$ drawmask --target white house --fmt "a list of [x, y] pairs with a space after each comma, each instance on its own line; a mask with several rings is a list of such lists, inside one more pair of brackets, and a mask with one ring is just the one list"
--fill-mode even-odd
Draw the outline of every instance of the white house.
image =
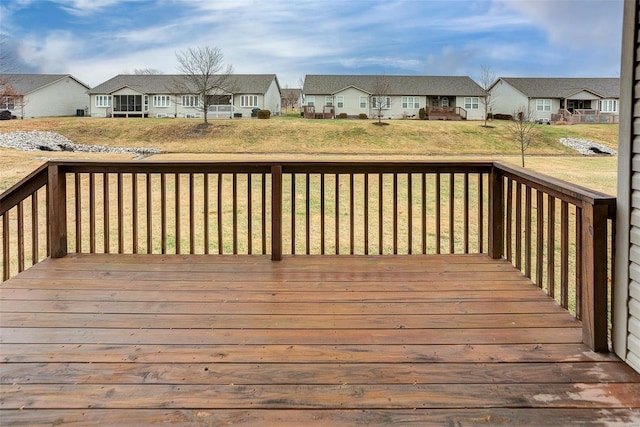
[[89, 105], [89, 97], [87, 93], [89, 86], [69, 74], [0, 74], [0, 110], [11, 110], [13, 115], [22, 118], [30, 118], [54, 116], [61, 116], [84, 115]]
[[[334, 117], [344, 113], [354, 118], [361, 114], [365, 114], [370, 118], [378, 117], [378, 105], [382, 105], [382, 117], [387, 118], [397, 118], [418, 117], [420, 108], [425, 108], [427, 119], [458, 119], [481, 120], [485, 115], [485, 109], [482, 101], [485, 91], [469, 77], [463, 76], [395, 76], [355, 75], [307, 75], [304, 82], [303, 93], [303, 106], [306, 112], [305, 117]], [[384, 91], [379, 90], [380, 86], [386, 86]]]
[[620, 78], [521, 78], [501, 77], [489, 87], [490, 96], [491, 113], [512, 115], [527, 108], [533, 114], [535, 119], [541, 119], [555, 121], [562, 119], [572, 122], [592, 122], [617, 123], [619, 111], [620, 83]]
[[[158, 117], [195, 118], [202, 117], [201, 102], [197, 96], [183, 92], [188, 83], [183, 75], [118, 75], [88, 91], [90, 96], [89, 108], [91, 117]], [[281, 111], [281, 96], [279, 83], [275, 74], [245, 75], [233, 74], [232, 93], [212, 93], [213, 101], [208, 110], [208, 118], [250, 117], [254, 108], [271, 110], [272, 115], [279, 115]]]

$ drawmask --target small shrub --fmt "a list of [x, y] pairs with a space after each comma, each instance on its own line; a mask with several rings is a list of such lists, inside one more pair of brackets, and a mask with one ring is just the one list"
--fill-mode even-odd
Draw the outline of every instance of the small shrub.
[[360, 113], [358, 116], [359, 119], [368, 119], [368, 117], [366, 113]]
[[426, 111], [424, 107], [423, 107], [421, 108], [420, 108], [418, 113], [419, 117], [421, 120], [425, 119], [426, 115]]
[[349, 118], [348, 117], [347, 113], [343, 112], [338, 115], [338, 118], [343, 119]]
[[269, 119], [271, 115], [271, 114], [270, 110], [264, 110], [262, 109], [257, 112], [257, 118], [260, 119]]

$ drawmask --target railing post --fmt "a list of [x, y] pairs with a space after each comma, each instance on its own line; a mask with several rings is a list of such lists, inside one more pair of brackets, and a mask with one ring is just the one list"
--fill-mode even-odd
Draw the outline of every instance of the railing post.
[[51, 164], [48, 168], [48, 232], [50, 247], [50, 258], [59, 258], [64, 257], [67, 253], [67, 226], [66, 203], [66, 176], [59, 166]]
[[597, 205], [585, 203], [582, 209], [582, 252], [581, 256], [582, 274], [582, 330], [583, 342], [596, 352], [608, 352], [607, 291], [607, 233], [608, 205]]
[[271, 176], [272, 182], [271, 187], [271, 244], [272, 250], [271, 259], [274, 261], [282, 260], [282, 186], [282, 165], [271, 165]]
[[503, 254], [504, 228], [503, 222], [503, 176], [501, 171], [496, 166], [492, 166], [489, 178], [489, 187], [488, 216], [489, 220], [488, 235], [488, 246], [489, 256], [494, 259], [500, 259]]

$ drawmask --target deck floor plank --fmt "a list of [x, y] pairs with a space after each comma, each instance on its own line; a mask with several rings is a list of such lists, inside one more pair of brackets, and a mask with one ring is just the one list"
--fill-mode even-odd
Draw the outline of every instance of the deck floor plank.
[[640, 424], [640, 375], [611, 354], [594, 353], [581, 343], [581, 324], [506, 262], [479, 255], [378, 256], [293, 256], [276, 263], [263, 256], [106, 255], [70, 255], [61, 259], [43, 261], [0, 286], [0, 419], [10, 425], [106, 425], [170, 423], [188, 425], [416, 425], [627, 425]]

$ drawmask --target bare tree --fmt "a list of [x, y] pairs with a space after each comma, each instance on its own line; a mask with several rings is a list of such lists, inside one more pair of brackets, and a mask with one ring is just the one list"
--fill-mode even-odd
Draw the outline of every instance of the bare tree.
[[15, 72], [17, 59], [14, 51], [9, 47], [9, 38], [3, 34], [0, 37], [0, 109], [5, 110], [20, 111], [20, 116], [24, 118], [24, 108], [26, 105], [26, 99], [14, 86], [10, 73]]
[[233, 69], [232, 65], [223, 66], [223, 53], [218, 47], [203, 47], [191, 48], [176, 53], [178, 65], [178, 71], [185, 75], [175, 80], [177, 92], [187, 95], [191, 95], [195, 98], [189, 105], [203, 113], [204, 123], [208, 124], [207, 115], [209, 107], [217, 97], [233, 94], [235, 83], [233, 76]]
[[509, 122], [508, 127], [509, 130], [519, 145], [522, 163], [522, 167], [525, 167], [525, 152], [530, 146], [534, 139], [538, 135], [537, 124], [535, 120], [535, 112], [527, 106], [521, 106], [513, 112], [513, 120]]
[[391, 87], [389, 80], [385, 75], [377, 76], [372, 83], [370, 100], [372, 108], [377, 112], [376, 114], [378, 118], [378, 125], [381, 125], [381, 121], [383, 114], [383, 110], [391, 108], [391, 99], [390, 95]]
[[484, 127], [487, 127], [487, 117], [489, 113], [492, 113], [492, 109], [495, 102], [495, 97], [489, 90], [489, 89], [496, 79], [496, 74], [491, 68], [486, 65], [482, 65], [480, 71], [479, 83], [482, 88], [484, 92], [484, 97], [480, 98], [481, 102], [484, 107], [485, 111], [484, 116]]
[[300, 97], [301, 89], [293, 88], [289, 88], [286, 86], [282, 90], [282, 102], [284, 107], [291, 107], [292, 110], [298, 105]]
[[133, 74], [138, 75], [159, 75], [163, 73], [159, 70], [151, 68], [143, 68], [141, 69], [135, 69], [133, 70]]

